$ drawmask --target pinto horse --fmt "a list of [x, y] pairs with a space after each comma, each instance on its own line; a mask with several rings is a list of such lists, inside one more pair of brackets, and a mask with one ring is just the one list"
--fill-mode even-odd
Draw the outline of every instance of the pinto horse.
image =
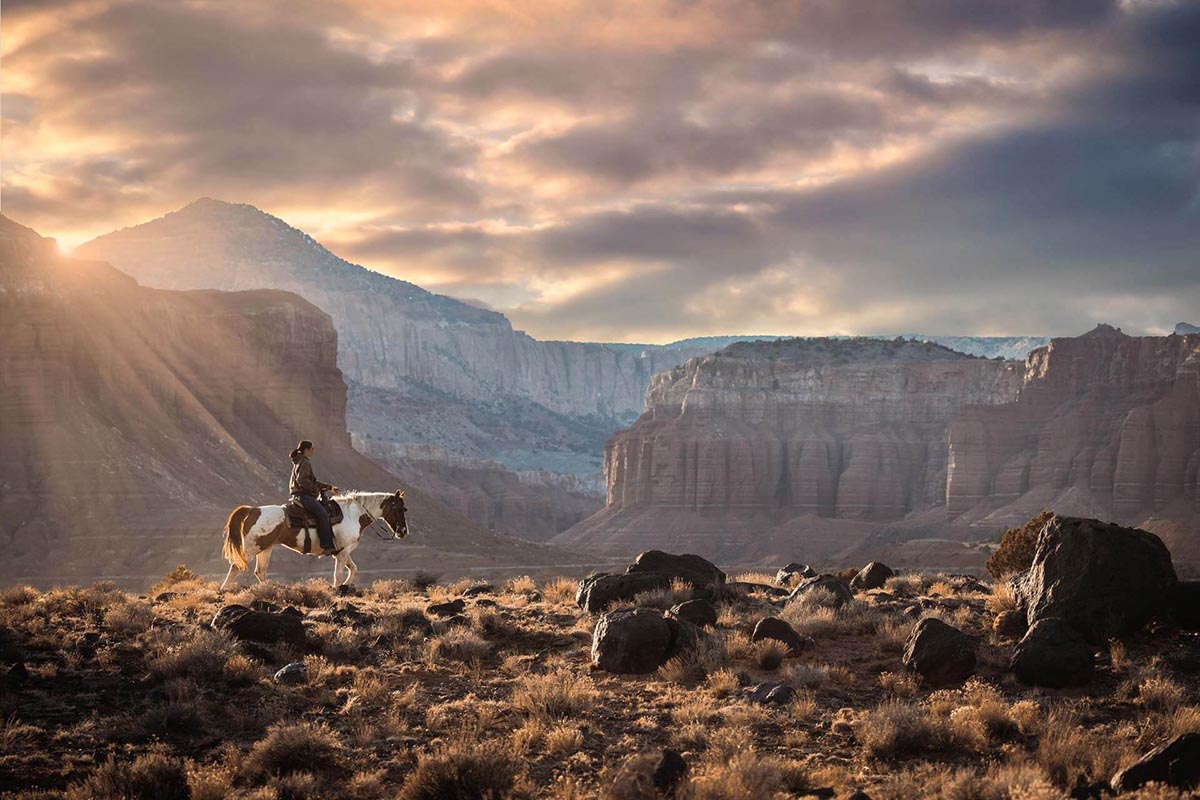
[[[249, 570], [249, 559], [255, 558], [254, 574], [260, 583], [265, 581], [272, 548], [278, 544], [302, 554], [320, 556], [320, 550], [304, 553], [300, 528], [289, 527], [283, 505], [254, 506], [242, 505], [232, 510], [224, 529], [223, 555], [230, 564], [230, 569], [220, 588], [224, 590], [240, 570]], [[347, 574], [343, 584], [351, 583], [357, 573], [357, 567], [351, 557], [363, 531], [377, 519], [386, 521], [393, 531], [393, 538], [404, 539], [408, 534], [404, 493], [399, 490], [393, 493], [348, 492], [334, 497], [343, 509], [343, 521], [333, 526], [334, 546], [340, 550], [334, 557], [333, 586], [339, 586], [339, 571], [345, 566]]]

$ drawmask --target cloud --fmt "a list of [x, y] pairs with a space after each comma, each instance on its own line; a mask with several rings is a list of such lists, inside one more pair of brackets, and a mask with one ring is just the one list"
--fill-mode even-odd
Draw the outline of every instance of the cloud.
[[1079, 332], [1102, 318], [1131, 330], [1168, 328], [1200, 305], [1195, 259], [1200, 239], [1200, 11], [1196, 4], [1070, 0], [645, 1], [633, 3], [352, 0], [297, 5], [273, 0], [242, 3], [79, 0], [75, 2], [6, 4], [3, 128], [5, 212], [69, 242], [163, 213], [204, 194], [251, 203], [305, 226], [344, 257], [506, 312], [517, 326], [543, 337], [666, 341], [696, 334], [926, 331], [1052, 334]]

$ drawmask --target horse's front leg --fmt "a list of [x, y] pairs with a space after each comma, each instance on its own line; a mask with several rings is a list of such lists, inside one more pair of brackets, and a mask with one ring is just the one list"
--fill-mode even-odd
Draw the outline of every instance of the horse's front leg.
[[343, 565], [341, 552], [333, 557], [333, 573], [332, 584], [335, 589], [339, 586], [339, 570]]

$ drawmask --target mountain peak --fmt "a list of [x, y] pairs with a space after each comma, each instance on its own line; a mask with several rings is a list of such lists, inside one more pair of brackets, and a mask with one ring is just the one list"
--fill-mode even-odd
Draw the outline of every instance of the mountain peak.
[[1174, 335], [1187, 335], [1200, 333], [1200, 326], [1199, 326], [1184, 322], [1178, 322], [1174, 329]]
[[1118, 337], [1125, 338], [1126, 336], [1119, 327], [1114, 327], [1106, 323], [1099, 323], [1090, 331], [1084, 334], [1085, 337]]

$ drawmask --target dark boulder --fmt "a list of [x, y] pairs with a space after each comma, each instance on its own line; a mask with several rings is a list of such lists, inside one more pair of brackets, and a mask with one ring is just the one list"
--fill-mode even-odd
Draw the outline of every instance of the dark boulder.
[[1180, 581], [1175, 586], [1170, 599], [1170, 612], [1172, 620], [1182, 629], [1192, 631], [1200, 630], [1200, 581]]
[[920, 620], [914, 627], [906, 643], [903, 655], [903, 662], [907, 668], [918, 673], [928, 682], [935, 685], [943, 685], [963, 682], [973, 674], [976, 666], [976, 639], [936, 618], [931, 617]]
[[592, 664], [608, 672], [620, 674], [643, 674], [653, 672], [669, 658], [674, 642], [674, 638], [671, 627], [661, 613], [651, 609], [640, 608], [619, 610], [603, 614], [598, 621], [594, 632], [591, 652]]
[[676, 787], [686, 776], [688, 769], [687, 764], [680, 753], [671, 749], [664, 749], [651, 775], [651, 781], [658, 792], [665, 796], [673, 796]]
[[787, 656], [792, 657], [797, 656], [806, 649], [813, 644], [813, 640], [799, 634], [788, 622], [776, 617], [761, 618], [754, 627], [751, 638], [755, 642], [766, 640], [772, 640], [780, 642], [788, 648]]
[[850, 582], [851, 589], [858, 591], [866, 591], [883, 587], [887, 580], [896, 574], [893, 570], [880, 562], [871, 562], [858, 572]]
[[594, 613], [601, 612], [614, 602], [631, 601], [640, 593], [670, 588], [671, 578], [662, 575], [647, 573], [617, 575], [609, 574], [600, 574], [587, 577], [581, 581], [576, 596], [576, 602], [578, 606]]
[[785, 706], [795, 699], [797, 693], [793, 687], [785, 683], [778, 683], [764, 682], [751, 687], [747, 692], [747, 697], [750, 701], [764, 705], [770, 705]]
[[1032, 567], [1013, 583], [1030, 625], [1042, 619], [1057, 617], [1065, 620], [1093, 644], [1102, 644], [1111, 638], [1133, 633], [1153, 619], [1166, 617], [1177, 581], [1169, 551], [1158, 537], [1146, 531], [1088, 519], [1054, 516], [1048, 521], [1039, 534]]
[[701, 628], [689, 622], [666, 616], [664, 619], [669, 629], [671, 638], [669, 643], [664, 661], [689, 652], [694, 649], [703, 633]]
[[698, 599], [678, 604], [672, 607], [666, 614], [672, 618], [690, 623], [698, 627], [715, 627], [718, 615], [716, 608], [708, 600]]
[[837, 576], [827, 574], [804, 579], [794, 588], [787, 599], [789, 603], [814, 590], [821, 590], [829, 596], [829, 600], [824, 603], [834, 608], [838, 608], [854, 599], [853, 594], [845, 580]]
[[334, 624], [359, 628], [367, 628], [372, 626], [377, 620], [374, 615], [363, 612], [351, 603], [344, 602], [340, 604], [334, 604], [330, 606], [326, 613], [328, 620]]
[[277, 613], [264, 611], [256, 611], [241, 605], [228, 605], [221, 608], [211, 622], [213, 628], [227, 631], [233, 637], [240, 640], [267, 643], [283, 642], [297, 646], [304, 646], [307, 642], [307, 636], [301, 618], [285, 611]]
[[455, 617], [465, 610], [465, 602], [461, 599], [454, 599], [456, 600], [446, 602], [433, 604], [427, 607], [426, 612], [435, 616], [446, 618]]
[[656, 549], [640, 553], [626, 571], [627, 575], [648, 574], [661, 576], [667, 579], [668, 584], [673, 580], [678, 579], [691, 586], [695, 591], [712, 598], [718, 597], [726, 581], [726, 574], [709, 561], [697, 555], [689, 554], [670, 554]]
[[306, 665], [302, 662], [293, 662], [286, 665], [275, 673], [273, 677], [273, 681], [278, 684], [287, 685], [301, 685], [307, 683], [308, 679], [308, 673]]
[[481, 583], [470, 586], [462, 592], [462, 597], [473, 597], [485, 594], [493, 594], [495, 590], [493, 585], [488, 583]]
[[799, 578], [808, 578], [817, 577], [818, 573], [810, 566], [796, 562], [792, 562], [777, 571], [776, 582], [782, 586], [787, 586]]
[[1133, 764], [1118, 772], [1112, 780], [1112, 789], [1119, 793], [1133, 792], [1151, 782], [1162, 783], [1177, 789], [1188, 790], [1200, 786], [1200, 733], [1184, 733], [1150, 751]]
[[1079, 632], [1064, 620], [1057, 618], [1048, 618], [1037, 621], [1027, 632], [1015, 648], [1011, 663], [1011, 669], [1022, 682], [1030, 685], [1052, 688], [1085, 685], [1092, 679], [1094, 671], [1094, 657], [1093, 648]]

